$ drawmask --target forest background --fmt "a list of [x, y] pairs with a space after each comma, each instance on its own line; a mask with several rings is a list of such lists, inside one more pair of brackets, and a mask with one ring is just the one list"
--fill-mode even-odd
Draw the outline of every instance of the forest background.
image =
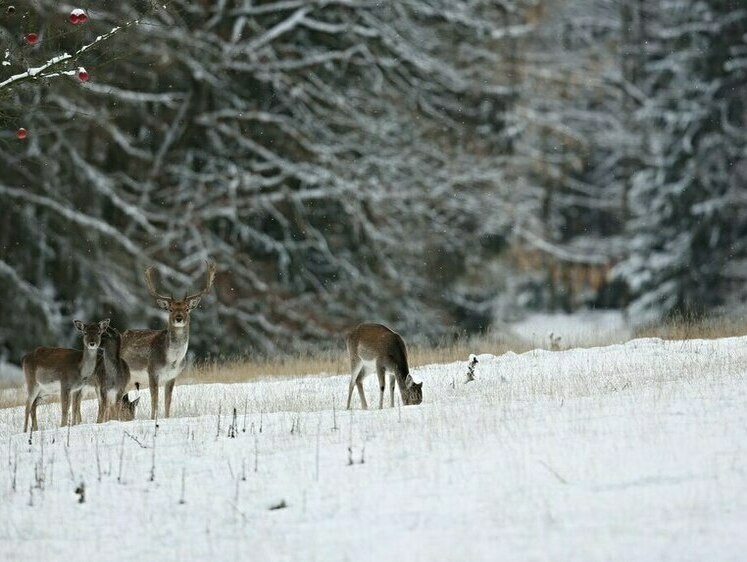
[[[420, 342], [484, 331], [532, 311], [622, 310], [633, 325], [647, 325], [677, 315], [689, 317], [738, 311], [745, 299], [747, 268], [747, 8], [740, 0], [392, 0], [326, 0], [106, 1], [73, 6], [51, 0], [0, 4], [0, 293], [0, 359], [15, 362], [33, 346], [74, 344], [72, 320], [111, 317], [115, 327], [162, 327], [163, 320], [144, 287], [142, 270], [154, 264], [164, 288], [178, 296], [201, 283], [206, 258], [218, 262], [215, 290], [193, 317], [192, 349], [202, 356], [288, 353], [326, 345], [339, 346], [340, 333], [359, 321], [383, 321]], [[77, 54], [55, 68], [64, 75], [3, 83], [66, 52]], [[87, 10], [85, 25], [70, 24], [71, 7]], [[23, 39], [31, 32], [40, 36], [33, 46]]]

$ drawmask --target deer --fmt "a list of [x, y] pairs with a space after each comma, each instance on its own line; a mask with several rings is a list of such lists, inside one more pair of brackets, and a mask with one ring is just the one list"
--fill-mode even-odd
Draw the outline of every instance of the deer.
[[[125, 389], [130, 379], [130, 371], [125, 361], [121, 359], [121, 334], [115, 329], [110, 324], [102, 334], [98, 355], [93, 377], [87, 381], [87, 385], [93, 386], [96, 392], [99, 407], [97, 417], [97, 424], [114, 419], [122, 421], [132, 421], [135, 417], [135, 412], [139, 397], [131, 401], [125, 393]], [[81, 424], [81, 401], [83, 388], [72, 393], [72, 425]]]
[[[97, 423], [103, 423], [111, 420], [130, 421], [134, 419], [136, 406], [139, 401], [139, 396], [131, 401], [129, 397], [125, 392], [130, 379], [130, 370], [128, 365], [121, 356], [122, 337], [119, 331], [109, 325], [102, 338], [101, 347], [103, 352], [100, 356], [94, 372], [94, 378], [98, 402]], [[78, 408], [80, 403], [78, 398]]]
[[26, 380], [28, 394], [26, 405], [24, 423], [24, 432], [28, 431], [28, 423], [31, 419], [31, 431], [37, 431], [38, 427], [36, 410], [40, 399], [43, 395], [53, 393], [59, 388], [62, 415], [61, 426], [68, 426], [71, 394], [78, 392], [85, 386], [90, 384], [96, 366], [98, 353], [102, 335], [109, 325], [109, 318], [99, 322], [89, 323], [74, 320], [74, 325], [78, 331], [82, 333], [83, 343], [83, 350], [63, 348], [40, 347], [22, 357], [22, 365]]
[[362, 382], [366, 375], [375, 370], [378, 377], [380, 392], [379, 408], [383, 410], [384, 395], [387, 370], [390, 374], [390, 397], [391, 407], [394, 407], [394, 384], [396, 379], [399, 389], [403, 405], [419, 405], [422, 401], [422, 383], [415, 383], [409, 372], [406, 346], [401, 336], [384, 325], [367, 323], [358, 325], [346, 336], [346, 345], [350, 360], [351, 372], [347, 404], [347, 409], [351, 409], [351, 400], [354, 387], [357, 387], [363, 410], [368, 408], [364, 393]]
[[203, 296], [211, 289], [217, 268], [214, 262], [208, 260], [205, 286], [199, 291], [179, 299], [159, 293], [153, 280], [153, 266], [145, 270], [146, 285], [157, 306], [169, 313], [167, 329], [157, 330], [126, 330], [122, 335], [122, 357], [128, 364], [133, 378], [147, 376], [151, 399], [151, 419], [157, 420], [159, 385], [164, 385], [165, 416], [169, 418], [173, 391], [176, 379], [185, 369], [190, 331], [190, 314], [198, 305]]

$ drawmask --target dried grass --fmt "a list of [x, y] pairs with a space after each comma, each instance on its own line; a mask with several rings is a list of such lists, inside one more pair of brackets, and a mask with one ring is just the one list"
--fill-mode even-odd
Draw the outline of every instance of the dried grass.
[[649, 337], [657, 337], [669, 340], [706, 339], [713, 339], [729, 337], [735, 337], [747, 335], [747, 319], [743, 318], [727, 317], [678, 317], [662, 324], [634, 329], [634, 338]]
[[[179, 384], [230, 383], [250, 382], [254, 380], [280, 377], [287, 378], [309, 375], [339, 375], [349, 372], [348, 358], [341, 345], [339, 349], [318, 351], [276, 358], [263, 358], [228, 360], [220, 362], [206, 362], [195, 365], [191, 370], [180, 378]], [[412, 345], [408, 347], [410, 366], [414, 368], [428, 364], [467, 361], [470, 354], [487, 353], [497, 355], [510, 351], [521, 353], [536, 347], [523, 340], [494, 331], [481, 337], [457, 338], [442, 341], [432, 345]], [[658, 337], [671, 340], [707, 339], [747, 335], [747, 319], [719, 318], [686, 319], [678, 318], [660, 325], [636, 329], [633, 337]], [[0, 390], [0, 409], [25, 405], [26, 389], [13, 387]], [[620, 341], [602, 341], [591, 332], [587, 341], [573, 341], [574, 347], [585, 347], [623, 343]], [[45, 402], [56, 402], [59, 398], [52, 396], [45, 398]], [[540, 346], [549, 349], [550, 345], [549, 339], [547, 344]], [[93, 397], [93, 392], [89, 392], [88, 398]]]

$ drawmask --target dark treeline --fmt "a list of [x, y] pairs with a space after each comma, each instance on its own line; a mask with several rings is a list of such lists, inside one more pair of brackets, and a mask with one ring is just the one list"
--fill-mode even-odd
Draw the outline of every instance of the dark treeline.
[[[0, 13], [0, 37], [5, 55], [0, 81], [65, 52], [73, 52], [119, 24], [140, 21], [86, 52], [64, 69], [87, 68], [88, 83], [69, 75], [0, 88], [0, 259], [0, 356], [14, 361], [34, 345], [73, 343], [72, 319], [111, 318], [117, 327], [161, 326], [162, 321], [143, 284], [143, 269], [155, 264], [165, 290], [181, 294], [200, 284], [207, 257], [219, 263], [214, 292], [194, 315], [193, 346], [200, 353], [283, 352], [328, 340], [359, 320], [378, 320], [423, 338], [479, 329], [526, 309], [626, 308], [636, 322], [656, 321], [670, 314], [710, 311], [742, 300], [747, 272], [747, 7], [740, 1], [652, 0], [507, 0], [171, 1], [164, 5], [128, 0], [97, 3], [85, 25], [72, 26], [58, 1], [16, 2], [14, 14]], [[39, 32], [39, 44], [24, 45], [24, 34]], [[14, 138], [19, 126], [30, 131], [25, 141]]]

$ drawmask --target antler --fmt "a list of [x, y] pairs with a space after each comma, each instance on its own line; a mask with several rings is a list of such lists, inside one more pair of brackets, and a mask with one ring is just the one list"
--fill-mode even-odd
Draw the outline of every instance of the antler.
[[216, 266], [215, 262], [211, 260], [207, 260], [206, 263], [207, 268], [206, 279], [206, 283], [203, 289], [196, 293], [188, 296], [184, 299], [188, 301], [202, 296], [208, 292], [212, 287], [216, 271]]
[[145, 278], [147, 287], [151, 296], [157, 299], [171, 300], [171, 297], [166, 296], [158, 293], [153, 282], [152, 275], [154, 269], [153, 265], [145, 270]]

